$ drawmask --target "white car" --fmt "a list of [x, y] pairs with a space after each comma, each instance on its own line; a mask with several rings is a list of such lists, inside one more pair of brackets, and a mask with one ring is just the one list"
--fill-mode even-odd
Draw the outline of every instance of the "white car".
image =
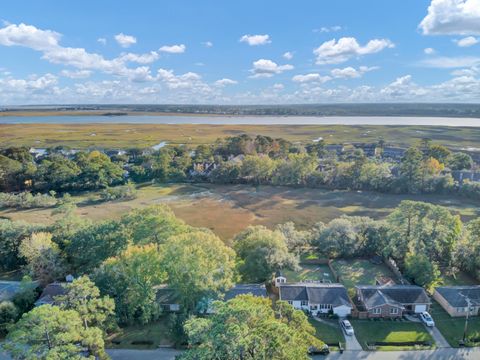
[[342, 320], [341, 322], [341, 326], [343, 329], [345, 333], [345, 334], [350, 336], [354, 335], [354, 330], [351, 324], [348, 320]]
[[435, 326], [435, 322], [434, 321], [430, 314], [427, 312], [423, 312], [419, 314], [419, 316], [421, 320], [425, 325], [429, 327], [433, 327]]

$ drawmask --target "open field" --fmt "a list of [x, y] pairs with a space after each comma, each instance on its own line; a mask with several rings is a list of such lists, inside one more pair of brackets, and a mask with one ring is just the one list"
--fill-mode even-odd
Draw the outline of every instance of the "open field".
[[[458, 347], [459, 345], [458, 341], [462, 339], [464, 330], [465, 321], [465, 317], [460, 317], [452, 318], [434, 299], [430, 309], [430, 313], [434, 319], [436, 326], [440, 331], [451, 346]], [[480, 316], [469, 317], [467, 338], [480, 338]]]
[[[138, 208], [160, 203], [167, 203], [179, 218], [194, 226], [210, 228], [223, 239], [228, 239], [250, 225], [263, 225], [270, 227], [293, 220], [300, 228], [308, 228], [320, 221], [327, 222], [344, 214], [355, 216], [369, 216], [376, 219], [382, 218], [389, 214], [401, 201], [406, 199], [430, 202], [446, 206], [466, 220], [480, 215], [479, 205], [466, 199], [451, 198], [446, 196], [395, 195], [364, 192], [332, 191], [317, 189], [264, 186], [254, 187], [246, 185], [173, 184], [171, 185], [154, 185], [144, 186], [139, 189], [137, 198], [129, 201], [117, 201], [101, 203], [91, 203], [87, 201], [93, 194], [87, 194], [73, 197], [78, 203], [77, 214], [95, 220], [118, 218], [133, 208]], [[56, 217], [51, 215], [52, 209], [33, 209], [25, 210], [5, 209], [0, 211], [0, 217], [36, 223], [51, 223]]]
[[374, 264], [366, 259], [351, 259], [347, 260], [343, 259], [338, 259], [333, 262], [332, 266], [340, 277], [342, 282], [349, 291], [350, 294], [355, 285], [375, 285], [375, 279], [380, 276], [389, 277], [395, 281], [396, 277], [386, 265], [382, 264]]
[[[423, 324], [405, 321], [380, 320], [376, 321], [370, 320], [364, 320], [352, 319], [351, 322], [354, 329], [357, 339], [364, 349], [366, 350], [366, 343], [377, 342], [400, 342], [423, 341], [429, 341], [433, 344], [434, 342], [432, 338], [425, 328]], [[377, 347], [377, 350], [400, 350], [409, 349], [408, 346], [384, 346], [380, 347]]]
[[218, 138], [246, 133], [252, 135], [260, 134], [275, 137], [281, 137], [294, 142], [308, 143], [319, 137], [323, 137], [327, 143], [370, 142], [377, 142], [381, 137], [390, 145], [408, 146], [417, 143], [423, 138], [428, 137], [434, 141], [453, 148], [477, 147], [480, 142], [480, 128], [466, 127], [426, 126], [389, 126], [367, 125], [224, 125], [172, 124], [122, 124], [104, 123], [100, 124], [90, 123], [50, 124], [33, 123], [28, 125], [22, 124], [0, 124], [0, 147], [17, 146], [30, 146], [41, 147], [68, 146], [74, 148], [116, 148], [149, 147], [164, 141], [175, 144], [184, 144], [195, 145], [203, 143], [211, 143]]

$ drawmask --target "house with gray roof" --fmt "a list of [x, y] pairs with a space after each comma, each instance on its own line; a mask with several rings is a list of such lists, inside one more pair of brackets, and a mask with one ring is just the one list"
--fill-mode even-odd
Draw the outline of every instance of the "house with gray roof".
[[345, 317], [350, 314], [353, 307], [348, 296], [346, 288], [340, 284], [310, 282], [308, 283], [295, 283], [291, 284], [283, 283], [279, 283], [279, 299], [287, 302], [297, 309], [307, 311], [316, 316], [332, 312], [340, 317]]
[[467, 313], [471, 316], [479, 315], [480, 305], [480, 285], [473, 286], [450, 286], [436, 287], [433, 296], [451, 317], [457, 317], [466, 316]]
[[249, 294], [254, 296], [263, 297], [267, 297], [267, 293], [266, 288], [264, 284], [237, 284], [225, 293], [224, 297], [224, 301], [230, 300], [240, 295], [244, 295]]
[[55, 299], [57, 296], [61, 296], [66, 295], [67, 291], [65, 287], [66, 283], [54, 282], [55, 283], [48, 284], [43, 290], [38, 300], [34, 304], [35, 306], [39, 306], [47, 304], [50, 305], [59, 305], [59, 302]]
[[400, 317], [407, 313], [420, 313], [429, 310], [431, 302], [425, 290], [421, 287], [413, 285], [360, 285], [356, 287], [356, 300], [358, 310], [362, 312], [366, 312], [368, 318], [383, 317]]

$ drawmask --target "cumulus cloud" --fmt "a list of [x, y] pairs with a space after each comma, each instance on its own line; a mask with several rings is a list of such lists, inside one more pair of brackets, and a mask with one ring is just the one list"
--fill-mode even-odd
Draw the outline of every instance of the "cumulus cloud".
[[240, 38], [239, 42], [244, 42], [251, 46], [255, 46], [268, 44], [271, 43], [270, 37], [267, 33], [263, 35], [244, 35]]
[[100, 38], [99, 39], [98, 37], [97, 42], [103, 45], [105, 45], [107, 43], [107, 39], [102, 37]]
[[480, 64], [480, 57], [470, 57], [467, 56], [463, 57], [434, 57], [426, 59], [419, 62], [419, 65], [422, 66], [436, 68], [453, 68], [472, 67]]
[[292, 79], [293, 82], [300, 83], [308, 83], [312, 82], [319, 83], [324, 83], [332, 79], [331, 78], [330, 76], [323, 76], [318, 73], [308, 73], [310, 74], [299, 75], [295, 75]]
[[341, 26], [335, 25], [337, 26], [326, 27], [322, 27], [318, 29], [315, 29], [313, 30], [314, 32], [327, 33], [340, 31], [342, 28]]
[[207, 42], [203, 42], [202, 45], [203, 45], [208, 48], [209, 48], [213, 47], [213, 43], [210, 41], [205, 41]]
[[434, 49], [430, 47], [429, 48], [425, 48], [424, 51], [425, 54], [428, 55], [432, 55], [436, 53], [435, 49]]
[[425, 35], [480, 35], [480, 0], [432, 0], [426, 16], [419, 25], [420, 28]]
[[179, 44], [177, 45], [169, 45], [171, 46], [166, 45], [162, 46], [159, 50], [159, 51], [168, 53], [175, 54], [184, 53], [186, 50], [186, 46], [183, 44]]
[[124, 33], [120, 33], [114, 36], [114, 37], [118, 44], [122, 47], [127, 48], [136, 43], [138, 41], [137, 40], [134, 36], [128, 35], [122, 34]]
[[469, 47], [474, 45], [478, 43], [479, 41], [478, 39], [472, 36], [470, 36], [457, 40], [455, 40], [455, 43], [460, 47]]
[[293, 57], [294, 56], [292, 52], [288, 51], [286, 52], [281, 56], [284, 58], [288, 60], [291, 60]]
[[120, 60], [118, 61], [129, 62], [133, 62], [141, 64], [148, 64], [154, 62], [159, 59], [159, 55], [156, 51], [152, 51], [149, 53], [142, 54], [128, 53], [122, 54], [118, 59]]
[[273, 75], [282, 73], [282, 72], [294, 69], [293, 65], [287, 64], [283, 65], [279, 65], [271, 60], [265, 59], [260, 59], [252, 63], [253, 67], [250, 71], [253, 73], [252, 78], [267, 77], [272, 77]]
[[90, 77], [90, 76], [92, 72], [88, 70], [80, 70], [76, 71], [70, 70], [62, 70], [60, 73], [61, 76], [73, 79], [81, 79]]
[[224, 78], [219, 80], [218, 80], [213, 83], [217, 86], [223, 87], [229, 85], [234, 85], [238, 83], [236, 80], [233, 80], [228, 78]]
[[331, 70], [331, 75], [336, 78], [358, 78], [360, 77], [367, 72], [373, 71], [378, 69], [378, 67], [373, 67], [361, 66], [357, 69], [351, 67], [339, 68]]
[[393, 48], [394, 44], [388, 39], [374, 39], [369, 41], [366, 45], [362, 46], [358, 43], [356, 39], [352, 37], [344, 37], [337, 40], [335, 39], [325, 42], [313, 51], [316, 56], [316, 64], [335, 64], [344, 62], [353, 57], [377, 53], [386, 48]]

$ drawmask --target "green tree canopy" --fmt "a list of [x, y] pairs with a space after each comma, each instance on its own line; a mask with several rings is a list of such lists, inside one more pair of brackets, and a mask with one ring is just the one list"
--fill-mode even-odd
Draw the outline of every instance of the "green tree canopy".
[[207, 318], [190, 318], [185, 324], [185, 328], [189, 341], [190, 348], [182, 355], [181, 359], [203, 359], [207, 360], [226, 359], [232, 360], [263, 359], [294, 360], [309, 359], [308, 352], [310, 347], [320, 348], [325, 345], [314, 337], [315, 330], [308, 322], [307, 318], [303, 312], [293, 309], [290, 305], [279, 302], [276, 308], [272, 308], [270, 300], [249, 295], [242, 295], [228, 301], [215, 303], [215, 313]]

